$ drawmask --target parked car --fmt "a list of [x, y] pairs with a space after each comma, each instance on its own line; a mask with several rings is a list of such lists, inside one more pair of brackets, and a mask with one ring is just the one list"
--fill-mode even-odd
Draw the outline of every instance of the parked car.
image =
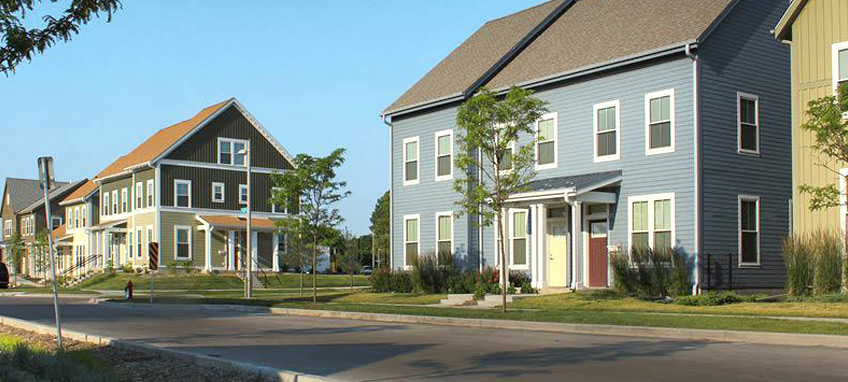
[[4, 263], [0, 262], [0, 289], [7, 289], [9, 286], [9, 272], [7, 267]]
[[360, 272], [363, 275], [371, 275], [373, 272], [373, 270], [371, 266], [363, 266]]

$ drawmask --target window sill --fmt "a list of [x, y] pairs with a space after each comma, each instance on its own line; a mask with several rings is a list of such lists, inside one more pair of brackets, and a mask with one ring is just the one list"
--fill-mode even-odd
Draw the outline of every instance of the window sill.
[[225, 201], [223, 200], [214, 200], [213, 198], [212, 202], [215, 203], [225, 203]]
[[758, 269], [762, 267], [760, 263], [739, 263], [738, 266], [739, 269]]
[[416, 180], [414, 181], [405, 181], [403, 182], [403, 186], [407, 186], [416, 185], [420, 183], [420, 181]]
[[436, 176], [435, 179], [436, 182], [439, 182], [453, 180], [453, 176], [451, 175], [447, 175], [449, 176]]
[[557, 167], [557, 163], [552, 163], [554, 164], [537, 165], [533, 168], [537, 171], [553, 169], [556, 169]]
[[529, 265], [509, 265], [508, 269], [511, 270], [529, 270]]
[[663, 148], [653, 149], [649, 149], [646, 151], [646, 155], [649, 156], [665, 154], [674, 153], [676, 149], [672, 146], [673, 147]]
[[747, 156], [756, 157], [761, 157], [761, 153], [758, 151], [742, 149], [737, 149], [738, 154]]
[[620, 155], [615, 155], [613, 156], [594, 157], [594, 162], [597, 163], [616, 161], [620, 160]]

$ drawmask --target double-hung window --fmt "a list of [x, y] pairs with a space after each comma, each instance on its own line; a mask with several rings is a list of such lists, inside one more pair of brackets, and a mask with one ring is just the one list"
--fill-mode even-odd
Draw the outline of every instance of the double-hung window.
[[759, 197], [755, 196], [740, 196], [739, 201], [739, 265], [760, 265], [760, 247], [759, 230], [760, 226], [759, 219]]
[[111, 193], [112, 201], [111, 214], [116, 214], [120, 213], [119, 209], [117, 208], [119, 207], [118, 192], [117, 190], [113, 190]]
[[435, 180], [439, 181], [452, 179], [452, 173], [453, 139], [453, 134], [452, 130], [443, 130], [435, 133], [435, 145], [436, 149], [435, 162]]
[[3, 231], [4, 237], [8, 237], [12, 235], [12, 220], [4, 220], [3, 225]]
[[620, 159], [620, 102], [618, 100], [594, 105], [594, 131], [595, 135], [594, 144], [594, 162], [600, 162]]
[[419, 184], [419, 137], [415, 137], [403, 139], [403, 184], [408, 185]]
[[[288, 213], [287, 206], [284, 204], [277, 204], [272, 201], [271, 205], [272, 209], [272, 213]], [[281, 191], [281, 188], [277, 187], [273, 187], [272, 190], [272, 198], [277, 196], [276, 195]]]
[[[848, 41], [837, 43], [832, 46], [832, 64], [833, 90], [834, 94], [838, 94], [838, 89], [843, 86], [848, 86]], [[844, 112], [843, 117], [844, 119], [848, 119], [848, 112]]]
[[109, 215], [110, 197], [109, 193], [104, 193], [103, 198], [103, 215]]
[[451, 265], [442, 261], [450, 261], [453, 250], [453, 212], [441, 212], [436, 214], [437, 250], [437, 257], [440, 265]]
[[510, 237], [511, 261], [512, 266], [516, 268], [526, 268], [528, 264], [527, 261], [528, 257], [527, 232], [527, 210], [516, 210], [511, 212]]
[[759, 141], [759, 96], [741, 93], [738, 93], [738, 149], [740, 153], [759, 154], [760, 150]]
[[218, 138], [218, 163], [221, 164], [243, 166], [245, 165], [245, 157], [246, 153], [244, 152], [246, 145], [246, 141], [242, 140], [225, 138]]
[[136, 183], [135, 192], [135, 209], [139, 209], [143, 208], [143, 186], [142, 182], [138, 182]]
[[516, 149], [515, 146], [515, 142], [511, 142], [503, 152], [501, 155], [500, 160], [499, 167], [499, 171], [504, 172], [508, 172], [512, 170], [513, 164], [513, 155]]
[[630, 207], [630, 215], [629, 227], [630, 233], [630, 248], [650, 248], [656, 251], [669, 250], [673, 248], [675, 242], [674, 219], [674, 193], [656, 195], [636, 196], [628, 198], [628, 203]]
[[151, 179], [147, 181], [147, 206], [149, 207], [154, 206], [154, 181]]
[[80, 226], [80, 211], [79, 207], [75, 207], [77, 208], [74, 208], [74, 213], [73, 218], [74, 218], [73, 222], [73, 226], [76, 228], [79, 228]]
[[670, 89], [645, 95], [646, 135], [646, 154], [650, 155], [670, 152], [674, 152], [675, 119], [674, 114], [674, 90]]
[[191, 208], [191, 182], [187, 180], [175, 180], [174, 183], [174, 206], [178, 207]]
[[175, 226], [174, 231], [175, 259], [187, 260], [191, 258], [191, 228], [187, 226]]
[[128, 203], [129, 205], [128, 188], [124, 188], [120, 191], [122, 191], [121, 196], [121, 204], [122, 208], [121, 212], [124, 213], [129, 212]]
[[212, 182], [212, 202], [221, 203], [225, 203], [225, 184], [218, 182]]
[[87, 225], [87, 208], [86, 206], [82, 206], [81, 209], [81, 221], [82, 227], [86, 227]]
[[239, 200], [240, 204], [247, 204], [248, 202], [248, 189], [246, 184], [240, 184], [239, 187]]
[[136, 232], [137, 232], [136, 239], [136, 248], [137, 246], [136, 255], [138, 259], [142, 258], [143, 252], [142, 232], [142, 228], [138, 228]]
[[[555, 168], [557, 165], [557, 113], [550, 113], [543, 116], [536, 124], [537, 137], [535, 146], [536, 150], [536, 169], [542, 169]], [[511, 168], [511, 160], [510, 165]]]
[[419, 215], [405, 215], [403, 219], [404, 223], [404, 233], [403, 237], [404, 243], [404, 263], [405, 267], [411, 267], [418, 255], [420, 247], [419, 234]]

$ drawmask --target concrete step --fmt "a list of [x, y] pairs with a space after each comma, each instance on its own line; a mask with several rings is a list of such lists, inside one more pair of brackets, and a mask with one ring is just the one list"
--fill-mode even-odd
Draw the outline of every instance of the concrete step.
[[[488, 307], [492, 308], [497, 307], [502, 305], [503, 299], [502, 295], [491, 294], [487, 294], [483, 300], [477, 301], [477, 305], [481, 307]], [[517, 295], [513, 294], [514, 295], [507, 295], [506, 298], [508, 304], [512, 303], [521, 299], [531, 297], [536, 295], [526, 294], [521, 294]]]
[[543, 295], [560, 294], [569, 293], [573, 292], [571, 288], [565, 287], [549, 287], [545, 288], [542, 288], [539, 292], [539, 294]]
[[461, 306], [468, 305], [474, 302], [474, 294], [449, 294], [447, 298], [440, 301], [440, 305], [453, 306]]

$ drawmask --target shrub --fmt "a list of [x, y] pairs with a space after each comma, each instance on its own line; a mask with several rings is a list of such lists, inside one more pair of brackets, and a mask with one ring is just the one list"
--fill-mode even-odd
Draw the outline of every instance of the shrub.
[[692, 291], [691, 286], [693, 264], [689, 256], [677, 247], [671, 252], [671, 263], [668, 276], [668, 294], [673, 297], [689, 295]]
[[717, 306], [738, 303], [755, 301], [756, 296], [748, 296], [742, 295], [732, 292], [714, 292], [714, 291], [699, 295], [679, 296], [673, 299], [673, 303], [677, 305], [696, 306]]
[[841, 291], [842, 246], [840, 234], [826, 231], [818, 231], [811, 236], [813, 253], [813, 291], [816, 295], [833, 294]]
[[166, 266], [167, 270], [171, 273], [175, 273], [176, 272], [178, 267], [178, 263], [175, 261], [170, 261]]
[[178, 266], [182, 269], [185, 273], [190, 274], [195, 270], [191, 261], [181, 261]]
[[413, 286], [410, 273], [409, 271], [398, 271], [393, 273], [391, 277], [392, 291], [399, 293], [411, 293], [413, 289]]
[[782, 251], [786, 272], [786, 283], [789, 296], [808, 296], [811, 292], [811, 287], [813, 283], [813, 269], [812, 256], [809, 237], [797, 235], [792, 235], [784, 239]]
[[637, 277], [634, 270], [631, 266], [630, 262], [627, 256], [620, 252], [610, 254], [610, 264], [613, 275], [613, 284], [615, 289], [622, 293], [630, 295], [635, 295], [637, 290], [636, 281]]
[[519, 287], [525, 284], [531, 284], [531, 278], [526, 272], [520, 271], [510, 271], [509, 278], [510, 284], [514, 286]]
[[686, 295], [690, 293], [690, 285], [692, 264], [687, 254], [678, 248], [667, 250], [654, 251], [646, 247], [639, 247], [631, 250], [630, 257], [620, 253], [614, 253], [610, 256], [615, 288], [621, 293], [645, 299], [653, 299], [671, 296]]
[[422, 255], [413, 260], [412, 270], [411, 275], [413, 288], [413, 292], [430, 294], [441, 293], [447, 289], [446, 275], [453, 266], [439, 266], [438, 259], [435, 255]]
[[370, 276], [370, 282], [372, 290], [376, 292], [384, 293], [393, 291], [392, 278], [392, 274], [391, 270], [387, 269], [378, 269]]
[[125, 273], [132, 273], [133, 271], [133, 269], [131, 265], [127, 264], [121, 266], [121, 271]]
[[477, 300], [482, 300], [489, 291], [489, 287], [486, 283], [480, 282], [479, 282], [475, 285], [474, 290], [474, 299]]

